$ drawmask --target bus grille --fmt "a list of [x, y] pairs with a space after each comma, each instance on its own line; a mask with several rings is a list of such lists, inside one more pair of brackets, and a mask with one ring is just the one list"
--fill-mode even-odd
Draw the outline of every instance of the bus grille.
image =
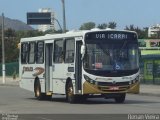
[[129, 85], [125, 85], [121, 86], [119, 85], [111, 85], [109, 86], [98, 86], [98, 89], [104, 92], [121, 92], [126, 91], [131, 87]]
[[122, 86], [129, 85], [129, 82], [119, 82], [115, 83], [111, 82], [98, 82], [98, 86]]

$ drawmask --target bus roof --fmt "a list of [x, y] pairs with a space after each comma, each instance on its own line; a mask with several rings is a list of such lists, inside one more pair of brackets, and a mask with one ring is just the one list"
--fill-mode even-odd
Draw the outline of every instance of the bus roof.
[[25, 38], [21, 38], [20, 42], [35, 41], [50, 40], [63, 38], [76, 37], [85, 37], [83, 36], [87, 33], [95, 32], [104, 31], [108, 32], [106, 31], [115, 31], [126, 32], [138, 34], [134, 31], [122, 30], [108, 29], [103, 29], [93, 28], [95, 29], [87, 30], [73, 30], [65, 33], [57, 34], [47, 34], [43, 36], [31, 37]]

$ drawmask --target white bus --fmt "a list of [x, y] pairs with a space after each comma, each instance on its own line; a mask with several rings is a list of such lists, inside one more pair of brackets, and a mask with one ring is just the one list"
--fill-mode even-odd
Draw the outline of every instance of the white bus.
[[62, 34], [57, 34], [26, 38], [22, 38], [20, 42], [20, 58], [19, 63], [20, 87], [34, 92], [36, 98], [41, 99], [48, 98], [52, 98], [52, 95], [55, 94], [65, 95], [68, 102], [72, 103], [78, 100], [81, 100], [90, 97], [97, 97], [112, 98], [118, 103], [123, 103], [125, 100], [126, 93], [139, 93], [139, 53], [137, 35], [135, 32], [128, 31], [106, 30], [91, 30], [87, 31], [75, 31], [69, 32]]

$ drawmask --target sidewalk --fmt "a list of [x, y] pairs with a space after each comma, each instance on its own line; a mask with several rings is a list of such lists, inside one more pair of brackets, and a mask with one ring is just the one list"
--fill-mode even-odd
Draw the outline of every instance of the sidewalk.
[[0, 86], [19, 86], [19, 78], [14, 79], [11, 77], [6, 77], [5, 82], [5, 84], [3, 84], [3, 81], [1, 80], [3, 80], [1, 76], [0, 78]]
[[155, 96], [159, 96], [160, 98], [160, 85], [156, 85], [146, 84], [141, 84], [140, 87], [140, 94], [145, 95]]
[[[140, 87], [140, 94], [145, 95], [155, 96], [159, 96], [160, 98], [160, 85], [153, 85], [145, 84], [141, 84]], [[4, 85], [2, 82], [2, 77], [0, 77], [0, 86], [17, 86], [18, 88], [19, 84], [19, 78], [16, 78], [14, 81], [12, 77], [6, 77], [6, 81]]]

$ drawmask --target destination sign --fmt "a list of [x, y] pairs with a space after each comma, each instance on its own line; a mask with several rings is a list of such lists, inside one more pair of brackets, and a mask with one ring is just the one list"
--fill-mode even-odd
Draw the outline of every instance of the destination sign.
[[120, 31], [109, 31], [105, 32], [95, 32], [87, 33], [85, 37], [85, 39], [92, 40], [108, 40], [106, 39], [111, 40], [118, 40], [133, 39], [137, 39], [137, 37], [135, 33], [126, 32]]

